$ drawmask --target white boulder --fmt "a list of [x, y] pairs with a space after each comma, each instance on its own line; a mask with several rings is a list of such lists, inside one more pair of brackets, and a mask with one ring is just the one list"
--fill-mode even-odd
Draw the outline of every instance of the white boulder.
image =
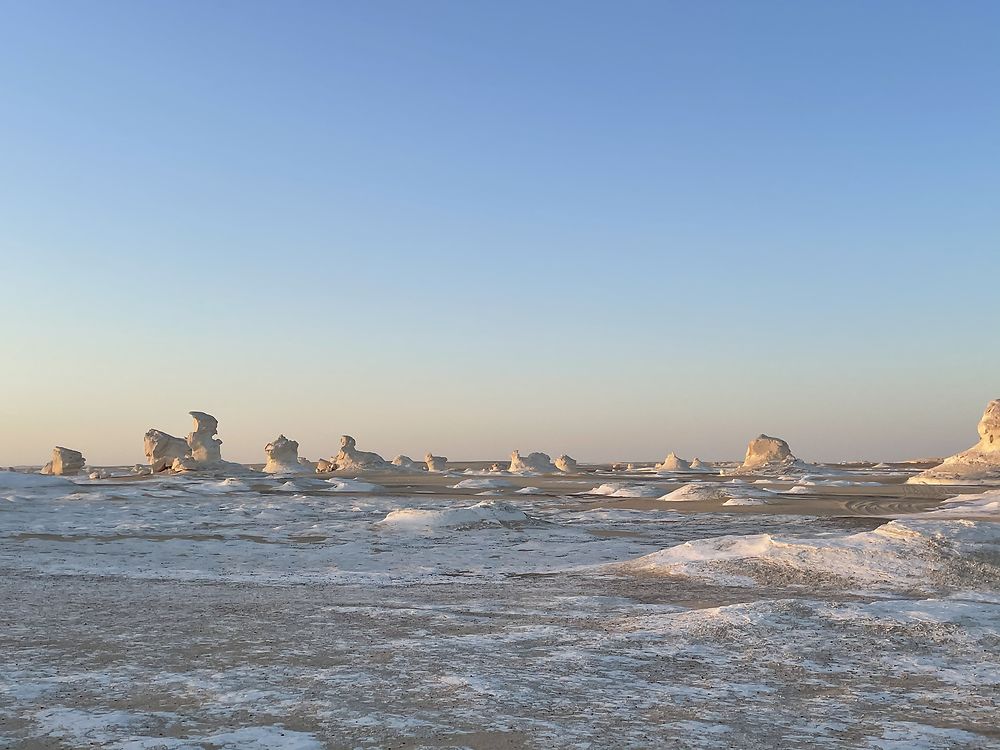
[[428, 452], [425, 456], [425, 462], [427, 471], [440, 473], [446, 471], [447, 465], [447, 457], [434, 456], [432, 453]]
[[331, 461], [324, 459], [320, 459], [316, 462], [315, 469], [316, 473], [328, 473], [333, 471], [336, 469], [336, 465]]
[[39, 473], [49, 475], [74, 475], [79, 473], [86, 465], [86, 461], [81, 452], [71, 449], [57, 446], [53, 449], [51, 461], [46, 463]]
[[360, 451], [356, 447], [356, 441], [352, 436], [344, 435], [341, 439], [341, 448], [337, 455], [332, 460], [336, 471], [359, 471], [384, 468], [389, 465], [382, 457], [373, 452]]
[[741, 471], [753, 471], [757, 470], [784, 467], [794, 464], [797, 460], [791, 451], [787, 442], [781, 439], [762, 434], [749, 442], [744, 461], [740, 468]]
[[517, 449], [511, 455], [511, 460], [508, 471], [512, 473], [550, 473], [556, 470], [549, 455], [539, 452], [534, 452], [522, 457]]
[[567, 454], [563, 454], [556, 458], [554, 462], [555, 467], [560, 471], [566, 473], [575, 473], [578, 469], [578, 462], [573, 458]]
[[924, 471], [908, 479], [908, 483], [921, 484], [979, 484], [1000, 482], [1000, 398], [989, 403], [978, 425], [979, 443], [966, 450], [947, 458], [939, 465]]
[[282, 434], [265, 446], [264, 450], [267, 457], [267, 461], [263, 469], [264, 473], [276, 474], [300, 473], [312, 470], [308, 467], [303, 465], [299, 462], [298, 451], [299, 444], [295, 441], [287, 438]]
[[144, 452], [152, 474], [160, 472], [171, 467], [175, 459], [184, 457], [188, 452], [188, 442], [182, 438], [175, 437], [157, 429], [150, 429], [144, 434]]

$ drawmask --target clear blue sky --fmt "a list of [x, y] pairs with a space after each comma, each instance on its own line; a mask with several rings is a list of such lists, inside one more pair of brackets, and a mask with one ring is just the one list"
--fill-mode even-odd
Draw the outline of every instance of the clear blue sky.
[[898, 458], [951, 452], [975, 442], [975, 424], [988, 399], [1000, 396], [1000, 2], [853, 2], [0, 2], [0, 463], [42, 463], [54, 443], [79, 448], [95, 463], [139, 461], [147, 427], [186, 434], [190, 408], [219, 416], [225, 456], [260, 461], [264, 443], [284, 431], [312, 458], [333, 453], [343, 431], [379, 452], [495, 458], [518, 448], [588, 458], [737, 457], [758, 431], [784, 436], [803, 458]]

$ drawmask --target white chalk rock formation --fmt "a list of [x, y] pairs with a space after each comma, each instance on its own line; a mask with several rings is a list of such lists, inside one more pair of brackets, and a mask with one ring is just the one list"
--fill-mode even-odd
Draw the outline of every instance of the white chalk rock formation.
[[533, 452], [526, 456], [522, 457], [517, 449], [511, 455], [511, 460], [508, 471], [512, 473], [547, 473], [554, 472], [556, 469], [548, 455], [540, 452]]
[[425, 456], [425, 462], [427, 471], [440, 473], [446, 471], [448, 458], [444, 457], [436, 456], [429, 452]]
[[287, 438], [282, 434], [265, 446], [264, 450], [267, 457], [267, 461], [263, 469], [264, 473], [279, 474], [300, 473], [311, 470], [299, 463], [298, 452], [298, 442]]
[[502, 465], [498, 463], [494, 463], [489, 467], [488, 471], [492, 473], [499, 473], [505, 471]]
[[333, 471], [336, 469], [336, 465], [331, 461], [324, 459], [320, 459], [316, 462], [315, 471], [318, 473], [328, 473]]
[[978, 425], [979, 442], [967, 450], [947, 458], [939, 465], [924, 471], [908, 479], [908, 483], [923, 484], [988, 484], [1000, 482], [1000, 398], [989, 403]]
[[47, 475], [74, 475], [79, 473], [85, 466], [86, 462], [81, 452], [75, 450], [57, 446], [53, 449], [51, 461], [45, 464], [40, 473]]
[[706, 463], [702, 461], [700, 458], [696, 457], [691, 461], [690, 468], [693, 470], [700, 470], [698, 471], [710, 470], [713, 468]]
[[297, 461], [304, 471], [311, 472], [316, 472], [317, 462], [310, 461], [310, 460], [304, 457], [299, 457]]
[[183, 457], [188, 454], [188, 442], [182, 438], [175, 437], [157, 429], [150, 429], [144, 435], [144, 452], [151, 471], [156, 473], [170, 468], [175, 459]]
[[690, 462], [677, 456], [674, 452], [670, 452], [663, 461], [655, 466], [656, 471], [687, 471], [692, 468]]
[[393, 458], [391, 462], [394, 466], [404, 469], [416, 469], [420, 468], [418, 463], [416, 462], [408, 456], [401, 454]]
[[360, 471], [383, 468], [389, 465], [382, 457], [373, 452], [360, 451], [356, 447], [356, 440], [352, 437], [344, 434], [341, 438], [341, 448], [336, 457], [332, 459], [337, 471]]
[[566, 454], [563, 454], [555, 459], [554, 464], [556, 468], [561, 472], [568, 473], [575, 473], [578, 469], [578, 462], [570, 456]]
[[179, 473], [186, 472], [192, 472], [204, 468], [202, 464], [189, 455], [185, 455], [174, 460], [171, 466], [171, 471]]
[[781, 439], [762, 434], [750, 441], [743, 464], [739, 467], [741, 471], [750, 471], [782, 467], [794, 464], [797, 460], [792, 453], [787, 442]]
[[189, 415], [194, 419], [195, 430], [186, 437], [191, 457], [198, 463], [204, 466], [209, 466], [222, 463], [221, 450], [222, 441], [214, 436], [218, 433], [218, 420], [213, 416], [203, 412], [193, 411]]

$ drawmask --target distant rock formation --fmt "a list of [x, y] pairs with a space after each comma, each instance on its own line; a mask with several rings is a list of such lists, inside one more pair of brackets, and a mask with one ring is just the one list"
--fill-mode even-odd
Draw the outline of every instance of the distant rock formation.
[[508, 471], [512, 473], [524, 473], [528, 472], [547, 473], [556, 471], [549, 455], [539, 452], [533, 452], [523, 458], [516, 449], [511, 455], [511, 460]]
[[690, 467], [693, 470], [710, 470], [713, 468], [708, 463], [704, 462], [699, 458], [695, 457], [691, 462]]
[[317, 466], [317, 462], [310, 461], [310, 460], [304, 457], [298, 457], [297, 461], [302, 468], [306, 471], [310, 472], [314, 472]]
[[299, 444], [295, 441], [287, 438], [282, 434], [265, 446], [264, 450], [267, 457], [267, 461], [263, 469], [264, 473], [277, 474], [300, 473], [313, 470], [301, 464], [298, 455]]
[[563, 454], [555, 459], [554, 464], [556, 468], [561, 472], [568, 473], [573, 473], [578, 471], [578, 462], [570, 456], [566, 454]]
[[429, 452], [425, 456], [425, 462], [427, 471], [440, 473], [446, 471], [447, 463], [448, 458], [444, 457], [436, 456]]
[[979, 484], [1000, 482], [1000, 398], [989, 403], [978, 425], [979, 443], [966, 450], [947, 458], [939, 465], [924, 471], [908, 479], [908, 483], [921, 484]]
[[352, 436], [344, 435], [341, 439], [341, 448], [337, 455], [332, 460], [336, 471], [360, 471], [383, 468], [389, 465], [382, 457], [373, 452], [360, 451], [356, 447], [356, 441]]
[[218, 421], [214, 416], [198, 411], [193, 411], [189, 414], [194, 420], [195, 430], [186, 437], [191, 457], [199, 464], [207, 466], [222, 462], [221, 451], [222, 441], [214, 436], [218, 433]]
[[188, 445], [186, 440], [168, 434], [158, 429], [150, 429], [144, 435], [144, 452], [151, 471], [155, 473], [163, 471], [171, 467], [175, 459], [184, 457], [188, 452]]
[[79, 473], [85, 466], [86, 462], [81, 452], [71, 449], [57, 446], [53, 449], [52, 456], [52, 460], [46, 463], [39, 473], [49, 475], [74, 475]]
[[500, 463], [494, 463], [489, 467], [488, 471], [492, 473], [499, 473], [505, 471], [503, 467]]
[[315, 471], [318, 473], [328, 473], [333, 471], [336, 469], [336, 465], [331, 461], [324, 459], [319, 459], [316, 463]]
[[767, 467], [774, 467], [793, 463], [797, 460], [792, 453], [787, 442], [781, 439], [762, 434], [749, 442], [744, 461], [739, 470], [751, 471]]
[[665, 458], [662, 463], [656, 465], [655, 468], [658, 471], [687, 471], [692, 468], [691, 463], [677, 456], [674, 452], [670, 452]]
[[418, 469], [420, 465], [408, 456], [400, 454], [393, 458], [391, 462], [394, 466], [404, 469]]

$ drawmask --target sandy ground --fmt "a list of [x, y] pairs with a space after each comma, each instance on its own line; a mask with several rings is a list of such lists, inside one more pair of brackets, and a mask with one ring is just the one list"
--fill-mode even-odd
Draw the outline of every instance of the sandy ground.
[[[718, 503], [667, 503], [648, 498], [613, 498], [584, 494], [604, 482], [682, 486], [684, 478], [602, 473], [562, 477], [506, 477], [494, 494], [529, 513], [531, 523], [388, 533], [379, 521], [395, 508], [461, 509], [484, 501], [481, 488], [452, 488], [467, 476], [385, 473], [363, 477], [383, 488], [372, 496], [307, 488], [281, 496], [272, 480], [253, 478], [223, 498], [211, 487], [128, 480], [102, 482], [46, 515], [44, 504], [0, 510], [0, 745], [19, 748], [523, 748], [768, 747], [1000, 748], [996, 719], [1000, 680], [1000, 574], [989, 520], [938, 522], [879, 537], [888, 519], [931, 510], [956, 489], [901, 484], [904, 477], [879, 475], [877, 485], [810, 488], [810, 495], [777, 495], [766, 504], [720, 508]], [[788, 539], [764, 554], [702, 562], [730, 542], [697, 546], [727, 533], [741, 540]], [[689, 563], [651, 571], [629, 565], [651, 552], [691, 543], [698, 552]], [[865, 544], [845, 562], [821, 542], [860, 536]], [[753, 488], [788, 489], [794, 481], [776, 481]]]

